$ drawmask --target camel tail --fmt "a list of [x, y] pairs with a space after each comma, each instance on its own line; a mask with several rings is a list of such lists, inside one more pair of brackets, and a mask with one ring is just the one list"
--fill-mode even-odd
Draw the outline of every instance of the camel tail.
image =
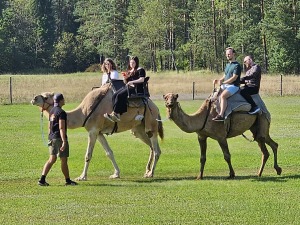
[[163, 123], [162, 123], [160, 114], [158, 114], [158, 132], [159, 136], [161, 139], [162, 141], [164, 137]]

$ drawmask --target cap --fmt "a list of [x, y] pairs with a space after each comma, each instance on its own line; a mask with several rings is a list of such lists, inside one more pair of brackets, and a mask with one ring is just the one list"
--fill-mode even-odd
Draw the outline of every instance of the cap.
[[58, 94], [55, 94], [53, 98], [55, 103], [57, 103], [61, 100], [64, 99], [63, 95], [60, 93], [56, 93]]

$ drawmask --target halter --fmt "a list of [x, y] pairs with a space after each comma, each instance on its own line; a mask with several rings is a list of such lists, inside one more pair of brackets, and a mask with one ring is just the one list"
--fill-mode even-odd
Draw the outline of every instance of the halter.
[[[45, 111], [49, 109], [49, 107], [53, 105], [54, 104], [51, 104], [47, 102], [46, 101], [44, 97], [42, 95], [43, 103], [42, 107], [39, 108], [41, 108], [41, 112], [42, 114], [44, 110]], [[48, 104], [48, 107], [45, 107], [45, 104]]]
[[[41, 108], [40, 106], [41, 110], [41, 119], [40, 126], [42, 138], [43, 142], [45, 146], [48, 146], [48, 143], [46, 141], [43, 128], [43, 111], [44, 111], [48, 110], [50, 106], [51, 106], [53, 105], [45, 101], [47, 100], [42, 96], [41, 96], [43, 100], [43, 104]], [[45, 108], [45, 104], [48, 104], [47, 108], [46, 106]]]

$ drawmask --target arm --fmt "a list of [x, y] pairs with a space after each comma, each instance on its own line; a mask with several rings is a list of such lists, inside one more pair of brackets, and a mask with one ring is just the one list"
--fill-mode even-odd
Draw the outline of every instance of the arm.
[[59, 119], [59, 125], [60, 135], [62, 139], [62, 143], [63, 142], [61, 147], [60, 150], [63, 151], [64, 151], [67, 141], [66, 136], [66, 131], [65, 120]]
[[225, 84], [232, 84], [238, 77], [238, 75], [234, 74], [233, 75], [233, 76], [222, 83]]
[[225, 78], [225, 74], [219, 79], [217, 79], [213, 80], [213, 84], [214, 86], [217, 82], [220, 86], [222, 84]]
[[131, 85], [131, 86], [138, 83], [143, 83], [145, 79], [145, 77], [141, 77], [138, 79], [133, 81], [129, 81], [127, 84], [127, 85]]

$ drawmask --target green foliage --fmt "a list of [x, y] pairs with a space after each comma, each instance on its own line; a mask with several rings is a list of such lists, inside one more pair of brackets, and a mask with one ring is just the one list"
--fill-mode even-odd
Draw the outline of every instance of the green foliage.
[[[256, 63], [260, 64], [264, 71], [300, 74], [299, 13], [299, 2], [294, 0], [244, 0], [240, 1], [232, 0], [129, 0], [63, 0], [6, 0], [0, 2], [0, 73], [9, 73], [24, 72], [41, 68], [49, 68], [64, 72], [83, 71], [91, 64], [100, 63], [107, 57], [113, 58], [121, 69], [126, 68], [128, 61], [128, 55], [138, 55], [142, 66], [151, 71], [208, 69], [218, 72], [222, 72], [226, 59], [224, 55], [224, 49], [230, 45], [238, 51], [237, 60], [241, 63], [246, 54], [254, 55]], [[65, 33], [73, 35], [71, 43], [66, 43]], [[62, 62], [58, 62], [62, 57], [66, 57]], [[66, 49], [69, 44], [71, 49]]]

